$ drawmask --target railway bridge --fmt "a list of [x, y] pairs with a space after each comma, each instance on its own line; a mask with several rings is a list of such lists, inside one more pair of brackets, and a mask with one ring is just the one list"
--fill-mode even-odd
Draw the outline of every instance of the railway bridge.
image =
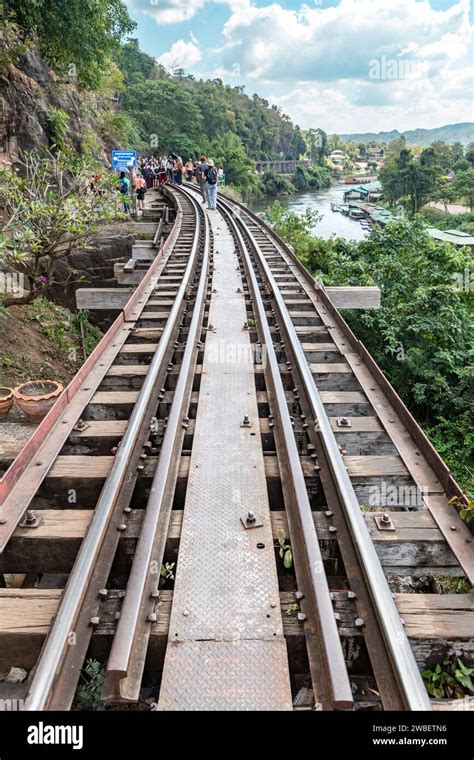
[[[102, 310], [111, 319], [108, 331], [21, 452], [4, 467], [0, 489], [0, 671], [22, 666], [29, 676], [14, 694], [24, 699], [25, 709], [70, 709], [85, 660], [92, 657], [104, 664], [103, 699], [111, 704], [140, 702], [146, 688], [158, 710], [412, 710], [451, 709], [452, 701], [429, 699], [420, 672], [456, 651], [466, 665], [473, 665], [474, 603], [469, 593], [436, 594], [436, 578], [454, 578], [467, 590], [474, 581], [472, 535], [449, 499], [465, 499], [448, 469], [367, 351], [350, 331], [338, 308], [377, 306], [379, 293], [375, 290], [327, 289], [315, 281], [285, 244], [245, 206], [220, 194], [217, 210], [204, 212], [195, 185], [157, 190], [142, 219], [136, 223], [137, 238], [129, 261], [116, 265], [117, 288], [77, 291], [78, 307]], [[428, 578], [421, 592], [407, 593], [409, 579]], [[0, 683], [0, 698], [8, 697], [9, 684]]]

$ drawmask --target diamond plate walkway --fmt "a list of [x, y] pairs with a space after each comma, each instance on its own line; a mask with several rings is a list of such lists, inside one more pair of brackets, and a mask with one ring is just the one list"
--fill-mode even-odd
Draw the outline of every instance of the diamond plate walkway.
[[[250, 337], [242, 327], [247, 318], [244, 299], [237, 291], [242, 285], [232, 238], [220, 214], [212, 210], [209, 214], [214, 235], [215, 265], [209, 321], [216, 329], [207, 336], [178, 560], [168, 641], [159, 701], [159, 710], [275, 710], [292, 709], [286, 645], [283, 632], [259, 424]], [[254, 511], [261, 526], [246, 530], [240, 520], [249, 510]], [[245, 414], [249, 416], [251, 427], [240, 427]]]

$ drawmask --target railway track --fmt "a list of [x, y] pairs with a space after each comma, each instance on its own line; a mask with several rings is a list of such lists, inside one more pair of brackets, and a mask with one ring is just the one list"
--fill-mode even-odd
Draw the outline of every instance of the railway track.
[[[43, 425], [27, 457], [21, 454], [10, 470], [0, 514], [0, 573], [23, 577], [22, 588], [0, 588], [1, 671], [17, 665], [30, 671], [24, 694], [26, 709], [70, 709], [86, 655], [95, 656], [106, 665], [103, 698], [110, 702], [138, 702], [144, 686], [151, 688], [157, 709], [432, 709], [419, 671], [456, 651], [468, 665], [473, 659], [474, 605], [469, 594], [393, 593], [393, 577], [474, 578], [471, 535], [446, 498], [462, 494], [426, 438], [332, 304], [285, 245], [245, 207], [222, 197], [217, 212], [204, 215], [196, 190], [188, 188], [167, 190], [176, 219], [166, 243], [159, 243], [164, 223], [157, 225], [158, 254], [142, 260], [141, 282], [108, 338], [76, 380], [55, 419]], [[173, 568], [171, 587], [162, 588], [162, 567]], [[279, 553], [287, 559], [290, 548], [294, 566], [285, 568]]]

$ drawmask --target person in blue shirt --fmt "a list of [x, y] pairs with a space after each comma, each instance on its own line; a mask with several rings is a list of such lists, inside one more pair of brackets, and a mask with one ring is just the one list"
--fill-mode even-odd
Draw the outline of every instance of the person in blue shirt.
[[120, 181], [119, 190], [123, 197], [124, 212], [128, 214], [130, 213], [130, 183], [129, 179], [125, 176], [125, 172], [123, 170], [120, 174]]

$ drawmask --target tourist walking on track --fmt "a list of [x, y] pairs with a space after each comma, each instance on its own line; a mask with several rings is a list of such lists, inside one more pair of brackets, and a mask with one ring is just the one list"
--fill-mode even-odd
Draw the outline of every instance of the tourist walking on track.
[[203, 198], [202, 203], [204, 204], [208, 202], [207, 189], [207, 182], [205, 174], [207, 169], [207, 165], [205, 156], [201, 156], [199, 160], [199, 164], [196, 168], [195, 173], [196, 181], [198, 182]]
[[125, 172], [123, 170], [120, 174], [120, 181], [119, 190], [122, 195], [124, 208], [124, 212], [128, 214], [130, 213], [130, 201], [129, 203], [130, 195], [130, 183], [129, 179], [125, 176]]
[[217, 203], [217, 189], [218, 171], [212, 159], [207, 162], [207, 168], [205, 172], [206, 182], [207, 186], [208, 208], [211, 209], [216, 209]]

